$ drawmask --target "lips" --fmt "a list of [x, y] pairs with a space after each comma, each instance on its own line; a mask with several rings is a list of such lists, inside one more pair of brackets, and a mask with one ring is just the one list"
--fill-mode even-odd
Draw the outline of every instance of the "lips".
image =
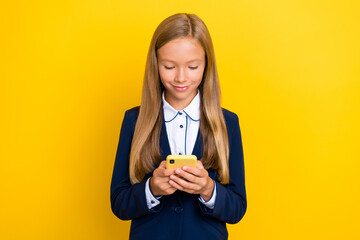
[[175, 86], [173, 87], [177, 90], [175, 91], [180, 91], [181, 92], [185, 91], [190, 87], [188, 86]]

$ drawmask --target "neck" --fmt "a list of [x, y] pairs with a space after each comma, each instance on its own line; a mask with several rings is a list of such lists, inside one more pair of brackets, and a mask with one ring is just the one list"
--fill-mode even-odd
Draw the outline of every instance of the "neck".
[[196, 95], [196, 94], [191, 98], [182, 100], [170, 98], [166, 96], [166, 92], [165, 95], [165, 100], [176, 110], [180, 111], [187, 107], [189, 105]]

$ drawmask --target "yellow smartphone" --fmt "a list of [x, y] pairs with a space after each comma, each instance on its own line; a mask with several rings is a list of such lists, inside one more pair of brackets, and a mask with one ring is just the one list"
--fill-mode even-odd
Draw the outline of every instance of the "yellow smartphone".
[[168, 169], [179, 168], [183, 166], [185, 166], [196, 167], [197, 161], [197, 157], [194, 155], [168, 155], [166, 159], [166, 168]]

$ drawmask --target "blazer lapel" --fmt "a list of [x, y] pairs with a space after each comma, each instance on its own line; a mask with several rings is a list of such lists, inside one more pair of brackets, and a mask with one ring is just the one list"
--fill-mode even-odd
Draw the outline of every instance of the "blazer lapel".
[[167, 156], [171, 154], [170, 146], [169, 143], [167, 135], [165, 123], [164, 119], [163, 118], [162, 124], [160, 138], [160, 152], [162, 156], [162, 160], [165, 160]]
[[200, 160], [202, 156], [203, 150], [203, 144], [202, 137], [200, 131], [200, 127], [197, 134], [197, 137], [193, 150], [192, 154], [197, 156], [197, 159]]

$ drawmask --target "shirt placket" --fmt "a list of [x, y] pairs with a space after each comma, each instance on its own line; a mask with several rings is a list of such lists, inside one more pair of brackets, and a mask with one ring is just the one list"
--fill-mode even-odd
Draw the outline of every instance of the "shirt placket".
[[176, 125], [174, 126], [176, 130], [176, 145], [177, 152], [179, 155], [183, 155], [186, 154], [186, 115], [181, 112], [179, 112], [179, 114], [177, 118], [176, 119]]

